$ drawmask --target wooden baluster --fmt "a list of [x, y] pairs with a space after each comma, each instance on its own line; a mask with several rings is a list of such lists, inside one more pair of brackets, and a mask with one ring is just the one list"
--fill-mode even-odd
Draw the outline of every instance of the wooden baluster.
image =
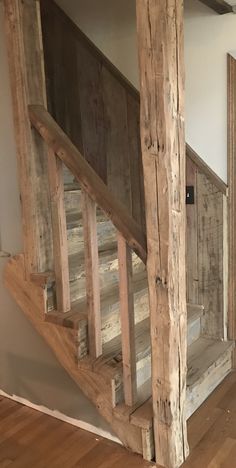
[[49, 149], [48, 152], [48, 169], [50, 188], [52, 219], [53, 243], [54, 264], [55, 274], [56, 288], [57, 308], [58, 312], [64, 313], [70, 310], [71, 306], [70, 299], [69, 272], [68, 257], [67, 231], [65, 210], [64, 203], [63, 165], [60, 159], [55, 155], [53, 151]]
[[82, 194], [82, 211], [83, 217], [84, 239], [85, 264], [87, 297], [88, 307], [88, 324], [89, 346], [89, 354], [95, 358], [101, 356], [102, 352], [101, 323], [100, 289], [99, 278], [99, 261], [98, 248], [97, 231], [96, 208], [96, 203], [92, 200], [88, 194], [83, 191]]
[[134, 304], [132, 288], [132, 253], [125, 239], [122, 234], [118, 233], [118, 251], [119, 273], [120, 297], [121, 330], [122, 342], [123, 370], [123, 378], [125, 402], [127, 405], [131, 406], [136, 402], [137, 396], [136, 360], [135, 343], [135, 331], [134, 308]]

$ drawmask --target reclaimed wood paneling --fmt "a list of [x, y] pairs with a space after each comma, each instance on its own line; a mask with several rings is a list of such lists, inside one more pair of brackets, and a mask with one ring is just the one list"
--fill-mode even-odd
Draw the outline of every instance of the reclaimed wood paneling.
[[41, 0], [41, 8], [48, 100], [49, 109], [57, 122], [68, 135], [88, 162], [108, 186], [111, 191], [118, 199], [124, 203], [137, 222], [143, 227], [145, 226], [144, 193], [140, 138], [139, 123], [139, 93], [85, 36], [53, 1]]
[[205, 312], [202, 322], [202, 334], [217, 338], [222, 338], [224, 334], [224, 228], [223, 224], [224, 216], [223, 194], [216, 188], [204, 174], [198, 172], [197, 179], [197, 206], [198, 224], [197, 228], [198, 242], [198, 257], [199, 303], [204, 304]]
[[194, 304], [198, 304], [199, 299], [198, 294], [198, 241], [197, 226], [198, 220], [196, 204], [197, 198], [197, 168], [195, 164], [189, 159], [187, 159], [186, 164], [186, 186], [194, 186], [194, 204], [190, 204], [186, 205], [186, 214], [187, 218], [186, 233], [186, 263], [187, 285], [187, 302]]

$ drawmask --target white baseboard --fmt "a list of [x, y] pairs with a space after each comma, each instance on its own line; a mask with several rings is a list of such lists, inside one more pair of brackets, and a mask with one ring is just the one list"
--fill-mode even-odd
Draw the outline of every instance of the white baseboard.
[[56, 410], [52, 410], [46, 407], [34, 404], [23, 398], [19, 397], [15, 395], [10, 395], [6, 393], [2, 390], [0, 390], [0, 396], [2, 396], [17, 402], [33, 409], [67, 423], [79, 428], [87, 431], [99, 436], [113, 441], [119, 444], [121, 444], [120, 440], [106, 431], [90, 424], [80, 420], [69, 417], [60, 412]]

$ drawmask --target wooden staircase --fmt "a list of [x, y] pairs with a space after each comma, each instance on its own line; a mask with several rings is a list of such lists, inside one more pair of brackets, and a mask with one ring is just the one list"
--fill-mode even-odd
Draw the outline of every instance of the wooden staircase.
[[[151, 340], [148, 287], [146, 268], [147, 253], [146, 238], [140, 207], [133, 203], [131, 211], [121, 200], [86, 159], [81, 151], [76, 147], [47, 110], [45, 102], [38, 105], [34, 95], [27, 106], [27, 122], [32, 126], [31, 130], [38, 152], [43, 147], [48, 155], [47, 173], [50, 193], [48, 209], [52, 215], [52, 238], [53, 264], [50, 269], [34, 267], [29, 269], [29, 252], [10, 259], [5, 269], [5, 283], [18, 304], [54, 352], [59, 361], [108, 423], [126, 447], [142, 455], [147, 460], [153, 460], [155, 456], [153, 426]], [[217, 336], [208, 336], [202, 333], [202, 325], [206, 311], [204, 305], [190, 301], [187, 306], [187, 319], [188, 365], [186, 411], [188, 417], [195, 411], [232, 368], [231, 359], [234, 344]], [[135, 200], [143, 198], [136, 189]], [[140, 177], [139, 165], [135, 168]]]

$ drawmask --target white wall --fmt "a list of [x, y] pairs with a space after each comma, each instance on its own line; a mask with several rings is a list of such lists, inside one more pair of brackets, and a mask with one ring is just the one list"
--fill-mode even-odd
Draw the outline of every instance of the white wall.
[[[231, 14], [220, 16], [197, 0], [185, 0], [185, 34], [186, 76], [186, 140], [215, 171], [222, 178], [227, 182], [227, 78], [226, 57], [228, 52], [236, 53], [236, 15]], [[135, 0], [98, 0], [57, 0], [58, 3], [96, 44], [138, 89], [139, 84], [136, 36]]]
[[186, 138], [188, 142], [207, 162], [223, 180], [227, 182], [227, 53], [236, 54], [236, 15], [232, 14], [220, 16], [196, 0], [188, 0], [186, 4], [185, 27], [186, 83]]
[[[15, 395], [37, 405], [46, 407], [52, 410], [56, 410], [70, 417], [84, 422], [108, 433], [110, 429], [99, 415], [93, 406], [83, 395], [76, 384], [72, 381], [64, 369], [59, 365], [51, 351], [24, 316], [8, 293], [3, 284], [3, 271], [6, 259], [0, 258], [0, 390], [9, 395]], [[13, 123], [8, 70], [3, 23], [3, 6], [0, 2], [0, 74], [1, 78], [0, 93], [0, 222], [0, 237], [1, 241], [0, 248], [14, 254], [22, 252], [21, 218], [20, 213], [19, 191], [17, 179], [16, 150], [14, 140]]]

